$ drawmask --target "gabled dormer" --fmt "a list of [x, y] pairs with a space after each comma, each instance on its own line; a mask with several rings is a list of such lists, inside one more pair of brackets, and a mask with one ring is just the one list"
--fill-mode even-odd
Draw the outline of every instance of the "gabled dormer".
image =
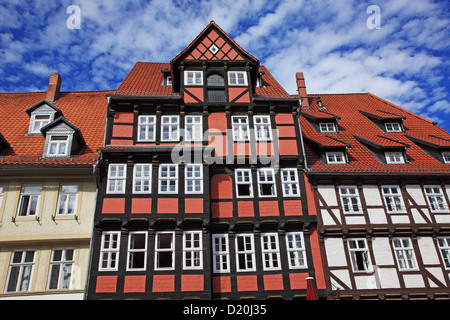
[[249, 103], [253, 97], [258, 80], [261, 75], [259, 71], [259, 61], [244, 50], [227, 35], [227, 34], [212, 21], [187, 48], [171, 61], [172, 81], [174, 92], [180, 92], [184, 99], [184, 103], [215, 104]]
[[86, 144], [79, 129], [63, 117], [60, 117], [40, 129], [45, 138], [45, 143], [43, 153], [44, 157], [68, 157], [77, 154], [84, 145]]
[[50, 101], [46, 100], [42, 100], [29, 108], [26, 111], [30, 118], [29, 127], [27, 134], [30, 135], [41, 135], [41, 128], [52, 122], [53, 120], [62, 115], [61, 111], [54, 105]]

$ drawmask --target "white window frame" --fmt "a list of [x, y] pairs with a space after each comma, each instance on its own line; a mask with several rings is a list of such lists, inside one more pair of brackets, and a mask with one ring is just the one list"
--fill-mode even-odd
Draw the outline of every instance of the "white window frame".
[[[32, 249], [26, 249], [22, 250], [15, 250], [12, 252], [9, 266], [8, 271], [8, 277], [6, 282], [5, 291], [6, 293], [13, 292], [29, 292], [31, 286], [34, 268], [36, 256], [36, 250]], [[19, 272], [17, 277], [17, 281], [15, 284], [15, 290], [8, 290], [9, 286], [10, 288], [11, 274], [14, 268], [19, 268]], [[20, 262], [14, 262], [14, 257], [17, 252], [21, 252]], [[33, 257], [32, 261], [26, 261], [27, 257], [27, 252], [33, 252]]]
[[[152, 164], [135, 164], [133, 170], [133, 194], [151, 194], [152, 190]], [[145, 175], [145, 172], [147, 168], [148, 170], [148, 176]], [[144, 190], [147, 186], [148, 190]], [[139, 188], [141, 190], [136, 190]]]
[[[42, 191], [42, 185], [34, 184], [27, 184], [22, 186], [18, 209], [17, 213], [17, 217], [35, 217], [39, 215], [39, 211], [41, 195]], [[26, 197], [28, 197], [28, 201], [25, 214], [21, 215], [23, 205]], [[37, 192], [27, 191], [27, 188], [39, 188], [39, 192]], [[35, 208], [34, 213], [31, 213], [31, 205], [35, 200]]]
[[[52, 251], [50, 264], [49, 269], [47, 285], [47, 290], [68, 290], [72, 289], [72, 284], [73, 268], [75, 261], [75, 248], [53, 248]], [[57, 273], [57, 279], [56, 288], [50, 288], [52, 282], [52, 278], [53, 272]], [[54, 261], [56, 251], [61, 251], [61, 260]], [[72, 258], [67, 260], [67, 252], [72, 250]], [[68, 282], [69, 286], [65, 288], [63, 285]], [[69, 275], [67, 282], [63, 280]], [[58, 269], [54, 269], [55, 266]]]
[[337, 132], [335, 123], [331, 122], [323, 122], [319, 123], [319, 128], [321, 133], [333, 133]]
[[0, 185], [0, 209], [1, 211], [4, 195], [5, 187], [4, 185]]
[[450, 270], [450, 237], [438, 237], [436, 238], [439, 250], [443, 263], [445, 270]]
[[[381, 186], [381, 189], [383, 200], [385, 204], [386, 211], [389, 213], [406, 213], [406, 208], [404, 203], [400, 186], [396, 185], [383, 185], [385, 186]], [[397, 193], [393, 193], [393, 188], [397, 189]], [[391, 207], [391, 209], [388, 208]]]
[[248, 116], [232, 116], [232, 126], [233, 140], [236, 141], [249, 141], [250, 137], [249, 133], [250, 133]]
[[386, 152], [384, 153], [387, 165], [388, 164], [405, 164], [405, 159], [403, 155], [403, 152], [399, 151], [389, 151], [391, 152]]
[[[175, 232], [171, 231], [159, 231], [161, 232], [156, 232], [155, 241], [155, 249], [154, 266], [154, 270], [160, 271], [169, 270], [174, 270], [175, 268]], [[159, 258], [159, 254], [161, 253], [170, 253], [171, 255], [171, 262], [172, 262], [170, 267], [160, 267], [158, 266]], [[170, 248], [158, 248], [159, 239], [161, 235], [165, 235], [163, 234], [170, 234], [171, 236]]]
[[450, 151], [443, 151], [441, 152], [443, 159], [444, 163], [450, 163]]
[[[339, 186], [339, 193], [344, 214], [352, 214], [356, 213], [359, 214], [363, 213], [359, 195], [359, 192], [357, 186]], [[357, 210], [355, 210], [355, 205], [357, 208]]]
[[[366, 239], [362, 238], [347, 238], [347, 247], [349, 252], [353, 273], [369, 273], [373, 271], [369, 250]], [[359, 269], [359, 263], [363, 263], [363, 269]], [[362, 259], [362, 261], [358, 262], [359, 259]]]
[[228, 85], [231, 86], [247, 86], [248, 84], [247, 77], [247, 73], [244, 71], [229, 71], [228, 74]]
[[[46, 125], [53, 121], [54, 115], [55, 114], [51, 112], [49, 113], [39, 113], [35, 112], [37, 113], [32, 113], [30, 120], [30, 124], [28, 133], [31, 134], [41, 134], [41, 133], [40, 129]], [[43, 117], [47, 117], [45, 119], [41, 118]], [[42, 119], [36, 119], [39, 117]], [[38, 124], [37, 128], [36, 124]]]
[[[70, 136], [68, 135], [48, 135], [47, 138], [48, 143], [46, 156], [51, 157], [62, 157], [70, 155], [70, 149], [69, 151], [70, 141]], [[51, 152], [53, 146], [54, 146], [56, 151], [55, 152]], [[60, 148], [64, 146], [64, 152], [61, 152]]]
[[307, 261], [305, 245], [303, 233], [304, 232], [300, 232], [286, 232], [285, 236], [287, 252], [287, 256], [289, 263], [289, 269], [302, 269], [307, 268]]
[[[138, 126], [137, 141], [140, 142], [145, 142], [149, 141], [150, 142], [154, 142], [156, 139], [156, 116], [152, 115], [140, 115], [138, 118]], [[149, 136], [152, 134], [153, 137]]]
[[[57, 208], [56, 212], [56, 216], [72, 216], [77, 214], [79, 188], [79, 184], [61, 184], [60, 186], [58, 200]], [[76, 191], [64, 191], [65, 186], [66, 187], [76, 187]], [[73, 211], [72, 213], [68, 213], [70, 203], [73, 203]], [[60, 211], [62, 210], [63, 212]]]
[[[159, 165], [158, 186], [158, 193], [161, 194], [174, 194], [178, 193], [178, 179], [179, 175], [178, 170], [178, 164], [161, 164]], [[162, 189], [163, 185], [163, 181], [166, 181], [167, 185], [167, 190], [163, 191]], [[175, 168], [174, 173], [175, 171], [175, 176], [170, 176], [171, 170], [172, 172], [171, 168]], [[174, 186], [174, 190], [170, 190], [171, 182], [173, 181], [175, 182]], [[167, 172], [167, 176], [165, 177], [162, 176], [165, 171]]]
[[254, 128], [256, 141], [272, 141], [272, 134], [271, 121], [270, 116], [254, 116]]
[[[166, 116], [161, 116], [161, 141], [165, 142], [178, 141], [180, 140], [180, 117], [177, 115], [164, 115]], [[166, 128], [168, 129], [169, 137], [165, 137], [165, 136], [164, 132]], [[168, 123], [164, 121], [169, 120]]]
[[[193, 86], [199, 86], [203, 85], [203, 72], [201, 71], [189, 70], [185, 70], [184, 73], [184, 85]], [[192, 80], [192, 81], [189, 80], [193, 79]]]
[[278, 233], [261, 233], [261, 249], [263, 268], [264, 271], [277, 270], [281, 270], [280, 248], [279, 243], [278, 237]]
[[425, 184], [424, 189], [425, 196], [431, 212], [449, 212], [449, 207], [447, 203], [442, 189], [441, 186], [437, 185], [426, 185]]
[[325, 153], [326, 157], [326, 160], [327, 164], [345, 164], [346, 162], [346, 160], [344, 152], [340, 151], [336, 151], [338, 152], [327, 152]]
[[[300, 191], [298, 174], [297, 169], [293, 168], [282, 168], [281, 171], [281, 176], [283, 195], [285, 197], [299, 197], [300, 195]], [[292, 177], [292, 173], [294, 173], [294, 177]]]
[[415, 255], [412, 243], [411, 238], [392, 238], [392, 245], [395, 255], [399, 271], [405, 271], [418, 270], [418, 266]]
[[[253, 196], [253, 188], [252, 177], [252, 173], [251, 169], [235, 169], [235, 176], [236, 194], [237, 198], [252, 198]], [[249, 187], [249, 195], [240, 195], [239, 192], [239, 186], [242, 185], [248, 185]], [[248, 173], [248, 181], [246, 178], [244, 173]]]
[[[185, 117], [185, 137], [184, 137], [186, 141], [202, 141], [203, 139], [203, 116], [199, 115], [190, 115]], [[190, 128], [191, 130], [187, 129]]]
[[[201, 164], [186, 164], [185, 169], [185, 193], [188, 194], [202, 194], [203, 192], [203, 165]], [[192, 190], [189, 190], [190, 187], [192, 187]], [[200, 189], [196, 190], [198, 186], [199, 188]], [[200, 175], [195, 175], [198, 173]]]
[[398, 122], [386, 122], [385, 125], [386, 132], [402, 132], [402, 127], [400, 123]]
[[[106, 194], [124, 194], [126, 189], [127, 164], [109, 164], [108, 169], [108, 174], [107, 189]], [[120, 189], [121, 186], [121, 191]]]
[[213, 234], [212, 237], [213, 264], [213, 273], [230, 273], [230, 260], [229, 241], [228, 234]]
[[[241, 234], [236, 234], [235, 239], [236, 263], [236, 272], [249, 272], [256, 271], [255, 247], [254, 242], [254, 234], [250, 233], [239, 233]], [[239, 239], [243, 239], [243, 244], [244, 246], [243, 250], [239, 250]], [[240, 257], [244, 258], [245, 267], [243, 268], [240, 267]], [[249, 244], [250, 248], [246, 248]]]
[[[203, 269], [203, 248], [202, 231], [183, 231], [183, 270], [199, 270]], [[197, 245], [195, 244], [197, 240], [194, 238], [198, 236], [198, 241]]]
[[[132, 231], [134, 232], [129, 232], [128, 240], [127, 255], [127, 261], [126, 270], [129, 271], [145, 271], [147, 267], [147, 258], [148, 236], [148, 232], [144, 231]], [[131, 264], [133, 260], [134, 256], [134, 254], [143, 254], [141, 253], [145, 254], [143, 259], [144, 263], [144, 266], [139, 268], [133, 267]], [[145, 237], [144, 244], [144, 248], [132, 248], [133, 243], [132, 239], [133, 240], [135, 235], [144, 235]]]
[[[257, 171], [257, 177], [258, 189], [259, 197], [276, 197], [277, 195], [275, 177], [275, 173], [273, 168], [259, 168]], [[272, 193], [269, 195], [264, 195], [263, 192], [263, 185], [271, 185], [271, 189]]]
[[[120, 251], [121, 231], [104, 231], [102, 234], [100, 251], [99, 266], [99, 271], [117, 271], [118, 269], [120, 255]], [[106, 260], [106, 266], [103, 266], [103, 261]], [[105, 246], [108, 241], [108, 247]]]

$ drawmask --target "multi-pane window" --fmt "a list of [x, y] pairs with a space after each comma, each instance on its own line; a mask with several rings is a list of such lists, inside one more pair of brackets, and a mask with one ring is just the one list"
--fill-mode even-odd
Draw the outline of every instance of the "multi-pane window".
[[231, 71], [229, 72], [228, 73], [228, 81], [229, 85], [233, 86], [242, 85], [247, 85], [247, 76], [245, 71]]
[[323, 122], [319, 124], [320, 132], [324, 133], [329, 132], [336, 132], [336, 127], [334, 123], [332, 122]]
[[254, 238], [254, 234], [237, 234], [235, 240], [236, 253], [236, 257], [237, 271], [256, 271], [255, 259]]
[[35, 254], [35, 250], [26, 250], [22, 251], [14, 251], [12, 254], [11, 261], [9, 267], [8, 277], [6, 289], [6, 292], [24, 292], [29, 291], [32, 273], [34, 264]]
[[232, 119], [232, 128], [234, 141], [248, 141], [249, 139], [249, 126], [248, 117], [246, 116], [233, 116]]
[[213, 271], [216, 273], [223, 273], [230, 272], [229, 249], [228, 234], [214, 234], [212, 237], [213, 245], [212, 243], [213, 249]]
[[236, 169], [235, 174], [235, 180], [237, 197], [253, 197], [252, 179], [251, 174], [251, 169]]
[[51, 122], [52, 118], [52, 115], [48, 114], [34, 114], [31, 116], [30, 133], [41, 133], [40, 129]]
[[391, 164], [404, 164], [405, 162], [402, 152], [397, 151], [395, 152], [385, 152], [386, 163]]
[[355, 272], [372, 272], [372, 267], [369, 254], [367, 243], [365, 239], [348, 239], [347, 242], [349, 252], [353, 270]]
[[19, 209], [17, 216], [19, 217], [36, 216], [38, 213], [38, 209], [40, 198], [41, 191], [42, 187], [41, 185], [26, 185], [22, 187], [21, 197], [20, 195]]
[[74, 184], [64, 184], [60, 186], [58, 204], [56, 213], [60, 216], [65, 215], [72, 215], [76, 214], [78, 195], [78, 185]]
[[67, 136], [50, 136], [49, 143], [48, 141], [48, 146], [47, 155], [50, 156], [64, 156], [68, 155], [68, 149], [69, 137]]
[[361, 209], [359, 197], [358, 190], [356, 186], [340, 186], [339, 189], [340, 196], [344, 213], [362, 213]]
[[280, 256], [278, 238], [278, 233], [262, 233], [261, 236], [261, 246], [262, 250], [263, 270], [277, 270], [281, 269], [280, 260]]
[[326, 152], [326, 160], [328, 164], [342, 164], [346, 163], [344, 152]]
[[162, 116], [161, 119], [161, 141], [179, 141], [179, 116]]
[[147, 232], [129, 232], [128, 244], [127, 267], [127, 271], [132, 270], [136, 271], [137, 270], [146, 270], [147, 252]]
[[189, 141], [201, 141], [203, 138], [203, 133], [202, 116], [186, 116], [185, 119], [185, 139]]
[[443, 156], [444, 163], [450, 163], [450, 152], [448, 151], [443, 151], [442, 154], [442, 158]]
[[412, 270], [417, 269], [417, 265], [411, 240], [410, 238], [394, 238], [392, 241], [395, 254], [398, 265], [400, 271], [405, 270]]
[[448, 211], [449, 209], [443, 194], [441, 187], [437, 185], [432, 185], [434, 186], [424, 186], [425, 193], [428, 203], [430, 207], [431, 211], [435, 212], [438, 211]]
[[119, 257], [120, 243], [120, 231], [109, 231], [107, 232], [103, 232], [102, 235], [101, 247], [100, 252], [99, 271], [114, 271], [118, 270]]
[[126, 164], [109, 164], [108, 176], [107, 187], [107, 193], [114, 194], [121, 194], [125, 193], [126, 171]]
[[202, 231], [184, 231], [183, 234], [183, 269], [187, 270], [190, 269], [202, 269], [203, 261], [202, 235]]
[[254, 127], [256, 139], [258, 141], [268, 141], [272, 140], [271, 125], [270, 116], [254, 116]]
[[141, 193], [142, 194], [151, 193], [152, 166], [151, 164], [136, 164], [134, 165], [133, 176], [133, 193], [137, 194]]
[[450, 237], [438, 237], [437, 240], [438, 245], [441, 256], [446, 270], [450, 270]]
[[138, 141], [155, 141], [156, 131], [156, 116], [139, 116], [138, 121]]
[[385, 126], [386, 132], [402, 132], [402, 128], [400, 124], [401, 123], [395, 122], [387, 122], [389, 123], [385, 123]]
[[306, 260], [306, 256], [304, 240], [302, 232], [286, 232], [286, 242], [287, 252], [289, 263], [289, 268], [292, 269], [307, 268]]
[[50, 263], [50, 268], [48, 284], [48, 290], [67, 290], [71, 288], [72, 275], [73, 271], [74, 259], [74, 249], [55, 249], [52, 251], [52, 255]]
[[297, 169], [286, 168], [282, 168], [284, 169], [281, 169], [281, 177], [282, 183], [283, 195], [288, 197], [293, 196], [300, 196], [299, 183]]
[[203, 165], [201, 164], [187, 164], [185, 168], [185, 192], [188, 193], [202, 193], [203, 191]]
[[202, 85], [203, 83], [203, 72], [201, 71], [185, 71], [184, 74], [184, 84], [187, 85]]
[[159, 193], [177, 193], [178, 191], [178, 165], [176, 164], [161, 164], [159, 168]]
[[383, 197], [387, 210], [387, 212], [392, 213], [394, 213], [405, 212], [405, 208], [402, 197], [400, 187], [398, 186], [382, 186], [381, 188]]
[[174, 232], [156, 232], [155, 249], [155, 270], [174, 270], [174, 256], [175, 252], [174, 237]]
[[266, 168], [264, 169], [258, 169], [257, 174], [258, 172], [257, 178], [258, 184], [259, 196], [264, 197], [269, 197], [276, 196], [276, 191], [275, 178], [274, 169]]

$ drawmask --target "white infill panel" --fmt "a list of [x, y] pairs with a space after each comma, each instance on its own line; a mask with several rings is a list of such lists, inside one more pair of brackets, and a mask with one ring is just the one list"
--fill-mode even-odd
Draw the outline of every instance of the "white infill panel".
[[341, 266], [347, 266], [347, 262], [346, 260], [343, 242], [342, 238], [326, 238], [324, 242], [326, 253], [328, 264], [330, 267]]

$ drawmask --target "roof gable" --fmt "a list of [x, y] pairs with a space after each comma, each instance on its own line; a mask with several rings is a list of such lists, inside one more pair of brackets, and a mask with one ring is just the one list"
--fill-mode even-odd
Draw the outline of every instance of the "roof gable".
[[46, 100], [42, 100], [25, 110], [30, 117], [32, 112], [41, 111], [45, 113], [51, 112], [55, 112], [57, 116], [58, 115], [61, 115], [61, 110], [51, 103], [50, 101]]

